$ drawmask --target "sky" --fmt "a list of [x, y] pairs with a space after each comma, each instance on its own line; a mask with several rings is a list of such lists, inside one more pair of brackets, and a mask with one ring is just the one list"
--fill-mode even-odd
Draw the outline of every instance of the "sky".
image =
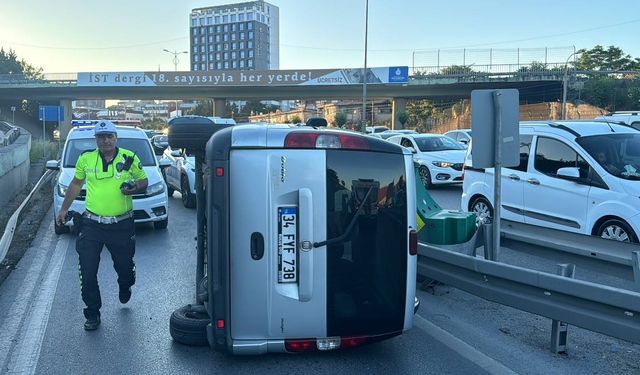
[[[547, 62], [564, 62], [575, 49], [615, 45], [634, 57], [640, 57], [640, 0], [591, 1], [587, 0], [533, 0], [529, 1], [505, 0], [369, 0], [367, 67], [401, 66], [426, 66], [456, 64], [516, 63], [518, 59], [543, 60], [547, 49]], [[16, 50], [18, 57], [48, 73], [139, 71], [174, 71], [173, 56], [162, 50], [189, 51], [189, 14], [193, 8], [227, 4], [233, 2], [222, 0], [0, 0], [0, 48]], [[278, 6], [280, 11], [280, 69], [322, 69], [362, 67], [364, 62], [365, 20], [365, 0], [271, 0], [271, 4]], [[177, 70], [190, 71], [188, 57], [185, 53], [180, 59]]]

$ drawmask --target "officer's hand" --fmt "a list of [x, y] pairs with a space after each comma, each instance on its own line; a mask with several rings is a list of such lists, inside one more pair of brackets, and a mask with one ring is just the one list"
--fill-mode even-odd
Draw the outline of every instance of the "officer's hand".
[[61, 209], [56, 218], [56, 222], [60, 225], [62, 225], [66, 224], [67, 220], [66, 217], [68, 210]]
[[122, 194], [127, 195], [132, 195], [136, 192], [136, 188], [130, 189], [127, 188], [123, 186], [120, 189], [122, 193]]

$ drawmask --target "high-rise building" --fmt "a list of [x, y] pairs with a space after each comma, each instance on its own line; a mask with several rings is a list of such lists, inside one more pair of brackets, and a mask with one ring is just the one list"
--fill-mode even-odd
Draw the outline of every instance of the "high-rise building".
[[262, 0], [193, 9], [190, 15], [190, 43], [191, 71], [228, 70], [266, 70], [279, 68], [279, 8]]

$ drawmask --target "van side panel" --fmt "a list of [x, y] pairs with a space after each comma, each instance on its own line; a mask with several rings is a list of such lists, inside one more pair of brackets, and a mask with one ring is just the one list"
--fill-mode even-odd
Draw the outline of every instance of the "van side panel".
[[[325, 150], [249, 149], [233, 149], [230, 154], [230, 321], [231, 336], [233, 340], [250, 340], [316, 337], [326, 337], [326, 288], [325, 284], [326, 256], [323, 248], [301, 250], [300, 241], [323, 241], [326, 237], [326, 216], [324, 212], [326, 203], [325, 170]], [[296, 263], [297, 281], [288, 283], [278, 279], [279, 223], [278, 209], [293, 208], [297, 214], [297, 254]], [[254, 239], [262, 237], [264, 252], [260, 259], [252, 258], [252, 234]], [[309, 165], [320, 166], [317, 173], [309, 173]], [[309, 238], [302, 238], [304, 232]]]

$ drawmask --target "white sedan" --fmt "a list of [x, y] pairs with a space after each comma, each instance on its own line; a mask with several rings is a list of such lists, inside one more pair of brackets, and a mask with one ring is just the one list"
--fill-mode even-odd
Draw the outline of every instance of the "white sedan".
[[168, 188], [168, 195], [172, 196], [174, 191], [179, 191], [182, 196], [182, 202], [185, 207], [192, 208], [196, 207], [195, 176], [195, 157], [185, 155], [182, 150], [174, 149], [167, 147], [163, 154], [163, 158], [170, 161], [171, 165], [163, 170], [163, 176]]
[[386, 140], [411, 149], [414, 155], [413, 160], [418, 166], [420, 175], [425, 186], [429, 188], [435, 185], [460, 183], [463, 181], [462, 170], [466, 150], [465, 146], [443, 135], [435, 134], [405, 134], [391, 137]]

